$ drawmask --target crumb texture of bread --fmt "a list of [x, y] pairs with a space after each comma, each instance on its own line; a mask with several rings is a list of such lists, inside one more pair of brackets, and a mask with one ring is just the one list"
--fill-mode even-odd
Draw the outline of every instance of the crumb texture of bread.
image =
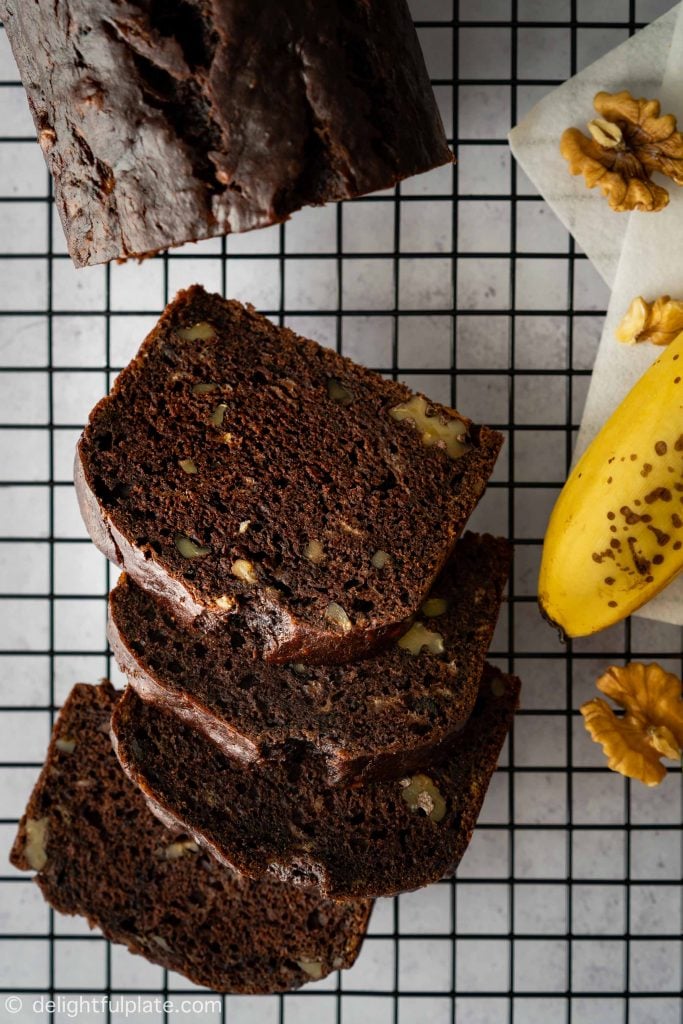
[[2, 0], [0, 10], [28, 97], [39, 141], [54, 180], [55, 196], [73, 261], [80, 266], [147, 254], [184, 243], [281, 222], [302, 206], [344, 199], [393, 186], [398, 180], [453, 161], [406, 0], [83, 0], [63, 0], [55, 4]]
[[258, 644], [237, 615], [230, 617], [228, 630], [203, 630], [178, 618], [170, 604], [148, 594], [124, 575], [110, 595], [108, 633], [118, 664], [142, 698], [169, 708], [215, 741], [225, 752], [247, 761], [277, 759], [284, 745], [298, 740], [322, 752], [329, 783], [397, 778], [416, 768], [453, 741], [472, 712], [509, 571], [511, 549], [507, 540], [468, 533], [462, 537], [407, 634], [376, 655], [356, 663], [339, 666], [271, 665], [259, 659]]
[[[142, 587], [169, 600], [188, 620], [206, 615], [209, 628], [216, 628], [238, 609], [263, 643], [267, 661], [332, 664], [357, 660], [399, 636], [427, 596], [485, 488], [502, 442], [501, 435], [441, 406], [426, 404], [422, 422], [394, 415], [417, 398], [411, 391], [273, 323], [255, 311], [195, 286], [177, 296], [108, 395], [93, 410], [78, 447], [74, 476], [82, 514], [93, 541]], [[440, 430], [458, 440], [458, 455], [450, 454], [433, 433]]]
[[226, 756], [217, 746], [167, 711], [142, 700], [129, 686], [111, 721], [115, 746], [123, 769], [145, 794], [152, 809], [163, 821], [181, 826], [219, 859], [251, 877], [273, 877], [318, 889], [325, 895], [338, 900], [372, 896], [387, 896], [421, 887], [453, 872], [467, 847], [518, 703], [519, 681], [487, 666], [473, 714], [447, 761], [428, 765], [400, 780], [370, 783], [359, 787], [328, 787], [320, 761], [293, 742], [279, 762], [266, 767], [247, 766]]
[[371, 902], [334, 903], [310, 892], [266, 880], [254, 883], [208, 856], [183, 829], [168, 830], [150, 811], [142, 795], [123, 774], [115, 758], [109, 735], [111, 715], [120, 695], [108, 682], [97, 686], [75, 685], [56, 722], [46, 762], [20, 823], [10, 861], [20, 870], [36, 870], [35, 878], [47, 901], [61, 913], [82, 915], [112, 941], [125, 944], [130, 950], [213, 991], [259, 993], [288, 991], [355, 962], [371, 911]]

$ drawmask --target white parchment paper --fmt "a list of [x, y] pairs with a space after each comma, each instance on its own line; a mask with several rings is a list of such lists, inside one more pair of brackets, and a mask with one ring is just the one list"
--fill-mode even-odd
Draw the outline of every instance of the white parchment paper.
[[563, 129], [573, 125], [584, 130], [587, 122], [594, 116], [593, 97], [600, 90], [615, 91], [628, 87], [635, 96], [659, 97], [678, 16], [682, 3], [543, 98], [509, 134], [511, 150], [524, 171], [589, 258], [608, 285], [613, 284], [630, 215], [612, 212], [598, 189], [588, 190], [581, 176], [574, 178], [569, 174], [566, 163], [559, 151], [559, 142]]
[[[617, 91], [627, 87], [634, 95], [660, 98], [663, 112], [675, 114], [683, 125], [683, 2], [541, 100], [509, 135], [511, 148], [520, 165], [612, 289], [611, 297], [574, 456], [578, 457], [659, 352], [653, 345], [623, 346], [614, 339], [614, 329], [636, 294], [652, 299], [665, 292], [683, 300], [683, 189], [670, 185], [670, 205], [659, 214], [615, 214], [597, 189], [587, 190], [581, 177], [572, 178], [558, 149], [561, 132], [570, 124], [584, 129], [593, 114], [592, 98], [598, 90]], [[683, 576], [635, 614], [647, 618], [683, 626]]]
[[[614, 330], [633, 298], [638, 295], [651, 299], [665, 293], [683, 299], [683, 188], [671, 185], [669, 205], [659, 214], [633, 214], [629, 216], [622, 249], [575, 452], [575, 458], [583, 451], [615, 408], [661, 351], [653, 345], [624, 346], [615, 340]], [[673, 113], [683, 125], [683, 16], [675, 25], [663, 81], [657, 96], [661, 99], [663, 111]], [[635, 614], [683, 626], [683, 576], [679, 576], [668, 588]]]

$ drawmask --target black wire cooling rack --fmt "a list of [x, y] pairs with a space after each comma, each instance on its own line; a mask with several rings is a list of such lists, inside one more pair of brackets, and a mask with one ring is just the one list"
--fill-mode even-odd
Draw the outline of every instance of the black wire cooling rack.
[[[606, 665], [638, 657], [681, 670], [681, 629], [636, 620], [564, 649], [537, 615], [534, 593], [544, 522], [567, 470], [606, 301], [605, 287], [510, 159], [504, 135], [537, 98], [668, 8], [667, 0], [453, 0], [414, 0], [412, 7], [445, 123], [458, 154], [459, 164], [354, 203], [299, 214], [279, 228], [183, 249], [136, 266], [72, 270], [52, 207], [50, 188], [3, 31], [0, 35], [0, 843], [6, 852], [43, 755], [52, 718], [73, 681], [117, 673], [104, 646], [105, 598], [113, 573], [88, 542], [78, 519], [70, 481], [72, 448], [85, 416], [129, 357], [175, 288], [194, 279], [256, 303], [270, 316], [500, 428], [508, 438], [501, 465], [471, 525], [510, 535], [516, 542], [516, 565], [492, 658], [524, 679], [523, 707], [457, 880], [377, 905], [364, 949], [354, 969], [289, 996], [217, 999], [109, 944], [84, 925], [47, 911], [31, 881], [5, 865], [0, 870], [0, 1020], [219, 1021], [234, 1024], [419, 1024], [682, 1024], [681, 776], [674, 771], [655, 793], [610, 774], [583, 731], [577, 709]], [[125, 1019], [122, 998], [142, 1000]]]

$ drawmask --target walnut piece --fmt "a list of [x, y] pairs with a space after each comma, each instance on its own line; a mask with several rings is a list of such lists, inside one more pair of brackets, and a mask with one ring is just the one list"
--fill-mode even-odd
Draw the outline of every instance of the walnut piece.
[[666, 770], [659, 759], [666, 757], [680, 761], [683, 750], [683, 705], [681, 680], [657, 664], [631, 663], [623, 667], [610, 667], [597, 682], [598, 688], [625, 711], [619, 718], [606, 701], [596, 698], [581, 706], [584, 723], [593, 740], [600, 743], [608, 759], [608, 767], [628, 777], [638, 779], [650, 787], [659, 784], [666, 775]]
[[573, 175], [582, 174], [589, 189], [598, 185], [608, 200], [611, 208], [618, 212], [637, 210], [656, 213], [669, 203], [669, 195], [666, 189], [650, 180], [654, 172], [662, 173], [678, 185], [683, 184], [683, 135], [677, 131], [675, 118], [671, 115], [660, 116], [659, 101], [635, 98], [626, 90], [616, 93], [598, 92], [594, 99], [594, 107], [600, 116], [588, 123], [590, 138], [575, 128], [569, 128], [561, 135], [560, 150]]
[[445, 816], [447, 808], [445, 800], [438, 789], [430, 778], [423, 774], [417, 774], [412, 777], [400, 781], [402, 798], [413, 811], [421, 811], [433, 821], [440, 822]]
[[666, 294], [650, 302], [639, 296], [633, 300], [615, 332], [616, 339], [626, 344], [633, 344], [648, 341], [657, 346], [669, 345], [683, 330], [683, 301], [672, 299]]
[[237, 559], [232, 565], [231, 570], [232, 574], [241, 580], [247, 583], [254, 584], [258, 582], [254, 567], [252, 563], [245, 559]]
[[398, 421], [409, 420], [421, 434], [423, 444], [428, 447], [438, 444], [444, 448], [449, 456], [455, 460], [467, 452], [471, 446], [467, 443], [467, 434], [468, 424], [458, 417], [457, 412], [454, 419], [442, 419], [440, 415], [431, 410], [426, 398], [416, 394], [407, 402], [389, 409], [389, 416]]
[[426, 599], [421, 608], [421, 614], [428, 618], [438, 617], [446, 613], [448, 606], [448, 601], [444, 598], [435, 598], [434, 597]]
[[320, 980], [323, 975], [323, 966], [321, 962], [307, 959], [296, 960], [299, 967], [314, 980]]
[[620, 127], [602, 118], [596, 118], [589, 122], [587, 126], [592, 137], [602, 146], [606, 148], [616, 148], [623, 143], [623, 133]]
[[230, 612], [234, 610], [237, 604], [236, 598], [229, 595], [221, 595], [215, 599], [215, 606], [221, 610], [226, 612]]
[[175, 538], [174, 542], [177, 549], [181, 556], [188, 559], [195, 558], [203, 558], [210, 554], [210, 548], [199, 545], [186, 535], [178, 534]]
[[38, 819], [27, 818], [25, 827], [26, 837], [24, 852], [26, 860], [30, 867], [37, 871], [41, 871], [46, 865], [48, 860], [47, 852], [48, 816]]
[[76, 739], [69, 737], [65, 737], [56, 739], [55, 744], [56, 748], [62, 752], [67, 754], [71, 754], [74, 752], [76, 745]]
[[313, 539], [308, 541], [303, 551], [304, 557], [313, 564], [321, 564], [325, 559], [325, 553], [321, 543], [317, 540]]
[[191, 853], [195, 854], [200, 852], [200, 847], [192, 840], [186, 839], [173, 842], [158, 851], [157, 855], [160, 859], [172, 861]]
[[183, 340], [187, 341], [204, 340], [209, 341], [214, 339], [217, 335], [216, 328], [211, 324], [207, 322], [198, 322], [193, 325], [175, 329], [175, 333]]
[[215, 390], [218, 386], [218, 384], [214, 382], [207, 383], [199, 383], [194, 385], [192, 389], [194, 395], [202, 395], [207, 394]]
[[377, 569], [383, 569], [391, 560], [391, 556], [385, 551], [379, 549], [372, 554], [371, 562], [372, 566]]
[[399, 647], [407, 651], [413, 656], [419, 655], [424, 648], [431, 654], [436, 655], [444, 653], [444, 642], [442, 636], [439, 632], [428, 630], [424, 623], [417, 621], [410, 628], [397, 642]]
[[175, 538], [174, 543], [181, 556], [185, 558], [202, 558], [210, 554], [210, 548], [199, 545], [186, 535], [178, 534]]
[[186, 474], [190, 475], [197, 474], [198, 470], [196, 465], [191, 458], [179, 460], [179, 466]]
[[216, 426], [222, 426], [225, 413], [228, 407], [225, 403], [220, 403], [215, 408], [211, 416], [211, 423]]
[[330, 602], [327, 607], [324, 614], [326, 619], [341, 627], [343, 632], [349, 632], [352, 628], [352, 623], [346, 611], [337, 602]]

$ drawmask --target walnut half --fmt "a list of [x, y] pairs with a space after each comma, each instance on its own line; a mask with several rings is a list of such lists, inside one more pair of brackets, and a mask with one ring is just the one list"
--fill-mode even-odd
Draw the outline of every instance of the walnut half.
[[622, 667], [611, 666], [597, 681], [598, 689], [623, 709], [623, 715], [616, 715], [610, 704], [598, 697], [585, 703], [580, 708], [585, 726], [594, 741], [600, 744], [608, 759], [608, 767], [628, 777], [637, 779], [650, 787], [659, 784], [667, 773], [660, 759], [666, 757], [680, 762], [683, 751], [683, 690], [681, 680], [658, 665], [632, 662]]
[[669, 345], [683, 330], [683, 301], [672, 299], [666, 294], [651, 302], [639, 297], [633, 300], [615, 332], [616, 339], [625, 344], [634, 344], [648, 341], [657, 346]]
[[656, 213], [670, 202], [667, 190], [650, 179], [654, 172], [662, 173], [676, 184], [683, 184], [683, 136], [678, 130], [673, 115], [660, 116], [660, 103], [656, 100], [636, 99], [626, 89], [616, 93], [598, 92], [594, 99], [594, 107], [599, 116], [588, 124], [590, 138], [575, 128], [568, 128], [562, 135], [560, 149], [573, 175], [582, 174], [588, 188], [598, 186], [608, 199], [611, 208], [618, 212], [637, 210]]

